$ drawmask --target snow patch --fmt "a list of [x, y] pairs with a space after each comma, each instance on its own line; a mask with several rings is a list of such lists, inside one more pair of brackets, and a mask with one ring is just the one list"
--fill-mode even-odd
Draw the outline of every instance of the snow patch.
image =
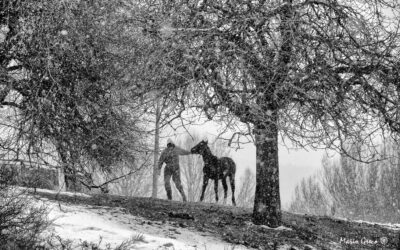
[[[278, 246], [276, 249], [279, 250], [295, 250], [306, 249], [304, 248], [300, 248], [293, 246], [285, 244], [285, 245]], [[318, 249], [310, 245], [306, 245], [303, 247], [308, 247], [307, 249], [313, 250], [317, 250]]]
[[259, 227], [270, 230], [286, 230], [290, 231], [294, 230], [290, 228], [289, 227], [281, 226], [275, 228], [269, 227], [265, 225], [255, 225], [254, 223], [250, 222], [245, 222], [245, 224], [249, 227]]
[[[350, 220], [357, 223], [364, 223], [372, 225], [378, 225], [389, 229], [396, 230], [400, 230], [400, 224], [384, 223], [379, 223], [366, 221], [360, 220]], [[340, 220], [344, 220], [351, 221], [349, 220], [340, 218], [342, 219]]]
[[49, 218], [53, 221], [53, 225], [48, 232], [60, 236], [63, 240], [84, 241], [97, 243], [101, 241], [100, 247], [105, 247], [108, 243], [111, 247], [115, 247], [132, 238], [140, 239], [134, 245], [135, 249], [149, 250], [152, 249], [198, 250], [207, 249], [223, 250], [227, 249], [244, 250], [251, 249], [241, 245], [233, 245], [223, 241], [208, 233], [204, 232], [198, 232], [188, 228], [175, 227], [167, 222], [148, 221], [141, 217], [134, 216], [125, 212], [125, 209], [82, 205], [72, 205], [46, 200], [39, 200], [49, 208]]
[[54, 195], [59, 194], [64, 195], [72, 197], [83, 197], [87, 198], [91, 197], [90, 195], [82, 193], [75, 192], [59, 191], [55, 190], [39, 189], [40, 188], [36, 189], [36, 192], [41, 193], [43, 193], [56, 194]]
[[[278, 246], [276, 249], [279, 250], [295, 250], [306, 249], [304, 248], [300, 248], [293, 246], [285, 244], [285, 245]], [[302, 247], [308, 247], [307, 249], [313, 250], [317, 250], [318, 249], [310, 245], [305, 245]]]
[[293, 246], [287, 245], [286, 244], [284, 245], [279, 246], [278, 245], [277, 250], [299, 250], [299, 248]]
[[279, 226], [275, 228], [272, 228], [265, 225], [261, 225], [260, 227], [265, 229], [276, 230], [285, 230], [290, 231], [293, 229], [283, 226]]
[[306, 245], [304, 246], [309, 248], [308, 249], [312, 250], [316, 250], [318, 249], [310, 245]]

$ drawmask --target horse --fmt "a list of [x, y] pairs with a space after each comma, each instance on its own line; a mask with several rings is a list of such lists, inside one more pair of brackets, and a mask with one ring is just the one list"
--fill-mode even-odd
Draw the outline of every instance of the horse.
[[234, 191], [235, 193], [235, 180], [236, 164], [231, 158], [227, 157], [223, 157], [219, 158], [212, 154], [211, 150], [208, 146], [208, 141], [203, 140], [191, 149], [191, 153], [195, 154], [199, 154], [202, 156], [204, 163], [203, 174], [203, 183], [201, 196], [199, 201], [203, 201], [206, 188], [208, 184], [209, 179], [214, 180], [214, 187], [216, 202], [218, 202], [218, 180], [221, 179], [224, 190], [224, 204], [226, 203], [227, 195], [227, 191], [228, 187], [226, 182], [226, 178], [229, 177], [231, 186], [232, 200], [232, 205], [236, 206]]

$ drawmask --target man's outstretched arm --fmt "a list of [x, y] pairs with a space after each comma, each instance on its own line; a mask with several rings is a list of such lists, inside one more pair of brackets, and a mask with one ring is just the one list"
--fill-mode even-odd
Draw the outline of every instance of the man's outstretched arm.
[[191, 154], [191, 152], [183, 149], [179, 147], [175, 146], [175, 150], [178, 155], [187, 155]]

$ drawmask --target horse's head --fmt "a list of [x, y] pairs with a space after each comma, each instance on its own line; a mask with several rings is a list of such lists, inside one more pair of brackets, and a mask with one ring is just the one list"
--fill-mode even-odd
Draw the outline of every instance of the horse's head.
[[204, 151], [208, 148], [208, 142], [206, 140], [202, 140], [202, 141], [198, 143], [198, 144], [193, 147], [192, 146], [191, 153], [194, 154], [200, 154], [202, 155]]

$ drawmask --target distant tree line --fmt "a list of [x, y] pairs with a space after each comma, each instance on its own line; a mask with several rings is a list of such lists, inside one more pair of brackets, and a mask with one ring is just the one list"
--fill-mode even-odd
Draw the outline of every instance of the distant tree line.
[[322, 162], [323, 167], [320, 174], [311, 177], [305, 178], [296, 186], [293, 200], [288, 210], [293, 212], [331, 216], [379, 222], [400, 222], [400, 149], [399, 145], [388, 139], [379, 149], [379, 158], [376, 157], [372, 162], [367, 163], [354, 160], [351, 156], [361, 153], [363, 149], [362, 145], [353, 144], [349, 148], [353, 155], [341, 155], [339, 159], [330, 159], [325, 156]]

